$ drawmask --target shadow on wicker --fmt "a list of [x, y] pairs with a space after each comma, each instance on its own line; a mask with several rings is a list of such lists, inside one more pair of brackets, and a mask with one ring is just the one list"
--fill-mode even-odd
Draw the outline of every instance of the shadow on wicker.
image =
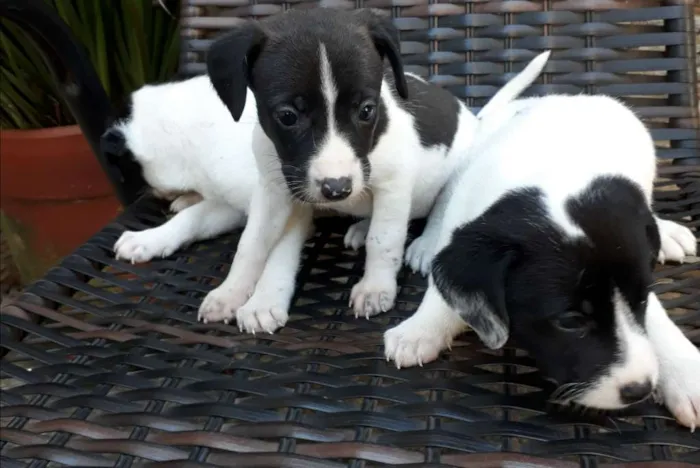
[[[658, 459], [700, 465], [700, 436], [678, 427], [663, 408], [649, 404], [616, 414], [572, 412], [549, 406], [547, 396], [552, 389], [525, 354], [510, 347], [496, 353], [485, 349], [467, 332], [446, 355], [424, 367], [398, 370], [383, 359], [382, 333], [412, 313], [422, 297], [425, 280], [402, 271], [397, 308], [371, 320], [355, 319], [347, 308], [349, 289], [361, 276], [363, 253], [346, 251], [341, 238], [348, 221], [323, 220], [307, 246], [289, 324], [275, 335], [242, 335], [235, 326], [196, 323], [196, 310], [204, 295], [223, 279], [235, 249], [238, 233], [194, 245], [165, 259], [138, 266], [115, 261], [111, 248], [121, 232], [155, 226], [165, 219], [165, 206], [144, 197], [20, 296], [16, 302], [2, 308], [0, 369], [2, 373], [0, 455], [3, 467], [103, 466], [236, 467], [376, 467], [389, 465], [487, 467], [520, 466], [630, 466]], [[548, 0], [429, 2], [423, 0], [348, 2], [332, 0], [321, 3], [346, 8], [370, 6], [383, 8], [395, 15], [407, 68], [448, 88], [476, 109], [542, 48], [555, 49], [546, 73], [530, 93], [601, 92], [615, 95], [634, 107], [651, 128], [658, 147], [660, 169], [655, 206], [666, 217], [684, 222], [697, 231], [700, 226], [700, 166], [692, 9], [689, 0], [582, 1]], [[182, 71], [192, 74], [203, 70], [203, 55], [214, 35], [236, 23], [239, 16], [266, 16], [294, 7], [307, 8], [318, 2], [279, 3], [273, 0], [184, 0]], [[673, 317], [696, 344], [700, 342], [700, 263], [659, 266], [655, 288]]]

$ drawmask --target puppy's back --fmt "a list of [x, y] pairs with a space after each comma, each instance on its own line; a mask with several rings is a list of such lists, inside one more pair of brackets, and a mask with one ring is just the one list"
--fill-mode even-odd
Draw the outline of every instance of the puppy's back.
[[247, 103], [242, 120], [236, 123], [215, 92], [208, 76], [202, 75], [184, 81], [144, 86], [132, 94], [129, 114], [114, 126], [123, 133], [125, 144], [141, 166], [144, 177], [150, 186], [157, 190], [168, 192], [195, 191], [207, 198], [222, 199], [234, 186], [242, 198], [234, 202], [245, 205], [257, 177], [252, 148], [253, 131], [257, 120], [255, 101], [252, 97]]
[[652, 138], [642, 122], [625, 106], [608, 96], [550, 96], [523, 100], [512, 104], [513, 115], [505, 124], [496, 123], [488, 136], [479, 136], [469, 169], [463, 175], [459, 185], [463, 188], [462, 198], [470, 201], [465, 208], [468, 212], [459, 217], [465, 222], [477, 216], [506, 193], [523, 188], [534, 187], [542, 191], [553, 210], [564, 206], [565, 200], [585, 189], [598, 176], [622, 176], [638, 185], [648, 201], [651, 196], [652, 185], [655, 174], [655, 156]]

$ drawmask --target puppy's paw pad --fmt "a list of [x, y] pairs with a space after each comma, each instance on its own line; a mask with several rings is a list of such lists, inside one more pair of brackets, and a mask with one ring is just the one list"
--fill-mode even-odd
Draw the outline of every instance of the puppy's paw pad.
[[233, 291], [221, 288], [217, 288], [212, 291], [206, 296], [201, 305], [198, 312], [198, 320], [204, 323], [223, 322], [227, 323], [234, 318], [236, 312], [247, 300], [249, 295], [242, 291]]
[[412, 367], [417, 365], [421, 366], [436, 359], [442, 351], [451, 345], [452, 337], [447, 334], [443, 334], [420, 321], [409, 319], [384, 333], [385, 358], [389, 361], [393, 361], [398, 368]]
[[202, 201], [204, 199], [198, 194], [186, 194], [177, 197], [170, 205], [170, 211], [174, 213], [178, 213], [181, 211]]
[[346, 233], [344, 239], [344, 244], [346, 248], [350, 248], [356, 250], [365, 245], [367, 234], [369, 230], [370, 221], [366, 219], [350, 225]]
[[397, 292], [397, 283], [393, 276], [378, 280], [365, 277], [352, 288], [350, 298], [350, 305], [354, 310], [356, 318], [362, 316], [367, 318], [389, 310], [393, 307]]
[[658, 219], [657, 223], [659, 230], [661, 245], [658, 258], [659, 262], [663, 263], [668, 260], [676, 262], [682, 262], [686, 256], [695, 256], [697, 253], [697, 244], [698, 242], [693, 233], [690, 229], [678, 223], [671, 221]]
[[435, 242], [433, 239], [420, 236], [413, 241], [406, 250], [405, 257], [405, 264], [409, 266], [414, 273], [420, 273], [424, 276], [427, 276], [429, 272], [431, 263], [434, 256], [434, 246]]
[[258, 301], [254, 297], [243, 306], [236, 312], [236, 320], [240, 331], [254, 334], [258, 332], [274, 333], [278, 328], [282, 327], [287, 323], [288, 317], [288, 313], [285, 307], [272, 303], [264, 303], [264, 300]]
[[129, 261], [132, 263], [140, 263], [147, 262], [156, 257], [166, 257], [170, 255], [175, 251], [175, 247], [169, 243], [168, 239], [161, 238], [155, 230], [151, 229], [139, 232], [127, 231], [122, 234], [115, 244], [114, 249], [116, 259]]

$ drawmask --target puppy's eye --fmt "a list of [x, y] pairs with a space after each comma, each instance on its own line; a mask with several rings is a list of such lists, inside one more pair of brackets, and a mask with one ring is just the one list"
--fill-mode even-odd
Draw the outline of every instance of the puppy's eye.
[[553, 324], [559, 329], [566, 332], [587, 332], [591, 327], [592, 322], [590, 317], [578, 311], [568, 311], [553, 320]]
[[292, 127], [297, 124], [298, 120], [298, 116], [297, 112], [290, 108], [283, 108], [277, 112], [276, 117], [280, 124], [285, 127]]
[[368, 122], [372, 121], [376, 113], [376, 107], [373, 103], [365, 102], [361, 107], [358, 115], [358, 119], [362, 122]]

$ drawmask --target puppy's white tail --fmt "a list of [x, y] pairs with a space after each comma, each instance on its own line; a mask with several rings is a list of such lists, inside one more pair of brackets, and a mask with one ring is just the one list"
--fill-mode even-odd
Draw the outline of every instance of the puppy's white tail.
[[535, 57], [523, 70], [504, 85], [489, 101], [481, 110], [477, 115], [477, 119], [481, 120], [489, 113], [495, 112], [515, 99], [538, 77], [546, 64], [552, 52], [548, 50]]

